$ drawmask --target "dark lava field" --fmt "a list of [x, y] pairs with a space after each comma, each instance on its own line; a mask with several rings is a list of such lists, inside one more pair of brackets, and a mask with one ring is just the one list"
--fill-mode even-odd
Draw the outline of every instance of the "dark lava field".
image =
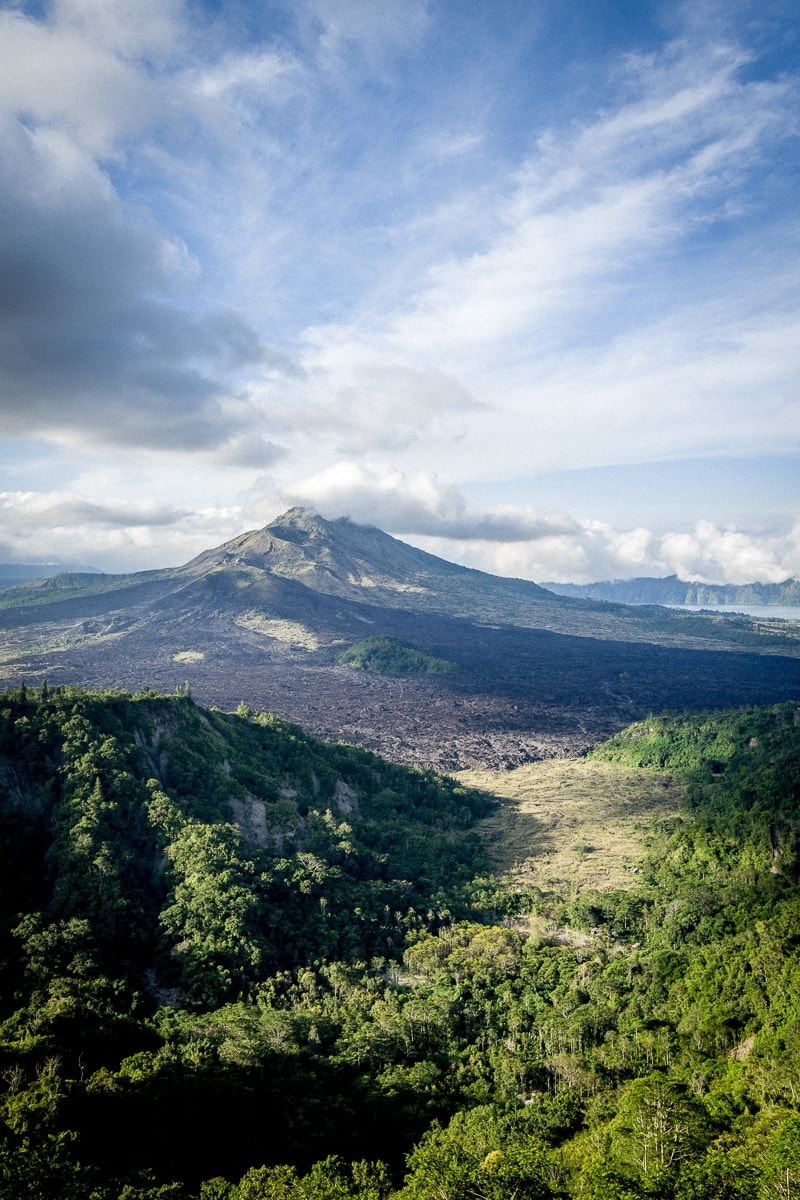
[[455, 662], [459, 669], [452, 675], [380, 676], [336, 663], [344, 638], [323, 639], [313, 651], [300, 642], [279, 640], [191, 609], [154, 622], [83, 620], [73, 624], [64, 649], [53, 649], [51, 632], [41, 650], [6, 663], [1, 684], [74, 683], [136, 691], [147, 687], [170, 693], [188, 682], [196, 700], [231, 711], [241, 703], [272, 712], [326, 738], [357, 743], [397, 761], [427, 764], [446, 770], [481, 766], [498, 770], [538, 758], [577, 754], [634, 720], [656, 713], [800, 700], [800, 660], [779, 655], [688, 649], [562, 635], [542, 630], [481, 626], [469, 621], [359, 606], [339, 601], [339, 616], [354, 618], [365, 632], [403, 637], [432, 654]]

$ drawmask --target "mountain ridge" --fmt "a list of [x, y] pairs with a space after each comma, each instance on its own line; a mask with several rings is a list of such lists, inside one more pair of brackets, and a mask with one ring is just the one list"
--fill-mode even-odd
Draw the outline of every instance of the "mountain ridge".
[[[438, 611], [441, 606], [441, 590], [456, 581], [469, 584], [482, 595], [509, 596], [530, 603], [552, 604], [552, 596], [542, 587], [528, 580], [502, 578], [451, 562], [410, 545], [373, 526], [360, 525], [347, 517], [327, 520], [306, 507], [294, 507], [261, 528], [243, 533], [223, 544], [200, 553], [182, 567], [172, 569], [189, 573], [202, 573], [222, 567], [254, 568], [280, 577], [295, 580], [324, 593], [357, 599], [383, 596], [398, 605], [420, 605]], [[451, 599], [451, 615], [474, 615], [475, 606], [462, 601], [463, 613], [454, 611], [457, 606]]]
[[540, 585], [528, 580], [499, 576], [453, 563], [412, 546], [373, 526], [363, 526], [346, 517], [329, 521], [305, 507], [294, 507], [263, 527], [245, 533], [197, 555], [183, 565], [133, 573], [109, 574], [70, 573], [29, 581], [0, 595], [0, 611], [20, 605], [48, 604], [133, 588], [178, 587], [220, 571], [255, 571], [266, 577], [301, 583], [313, 592], [355, 601], [479, 620], [504, 622], [582, 636], [653, 642], [659, 644], [724, 643], [728, 634], [731, 649], [741, 642], [735, 623], [692, 623], [687, 614], [648, 612], [642, 608], [659, 608], [656, 601], [629, 603], [557, 592], [553, 588], [579, 588], [593, 585]]
[[637, 577], [625, 580], [612, 580], [581, 584], [545, 582], [540, 586], [565, 597], [596, 599], [625, 604], [666, 605], [763, 605], [800, 606], [800, 580], [790, 577], [779, 583], [716, 584], [684, 581], [675, 574], [665, 577]]

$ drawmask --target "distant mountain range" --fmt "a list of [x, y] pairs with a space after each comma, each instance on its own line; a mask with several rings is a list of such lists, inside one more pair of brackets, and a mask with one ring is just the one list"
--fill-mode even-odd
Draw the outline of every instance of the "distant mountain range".
[[32, 564], [0, 563], [0, 590], [4, 590], [32, 580], [55, 576], [66, 573], [78, 573], [101, 574], [95, 567], [73, 563], [37, 563]]
[[373, 528], [295, 508], [266, 526], [205, 552], [183, 566], [127, 575], [65, 573], [0, 591], [0, 684], [68, 684], [168, 692], [189, 685], [197, 701], [231, 711], [241, 702], [299, 723], [319, 736], [361, 744], [397, 761], [426, 763], [447, 769], [471, 766], [503, 767], [535, 758], [582, 751], [647, 712], [722, 707], [800, 699], [800, 629], [787, 623], [707, 616], [560, 596], [528, 581], [501, 578], [446, 562]]
[[763, 605], [800, 606], [800, 580], [791, 578], [776, 584], [752, 583], [737, 585], [696, 583], [680, 580], [676, 574], [662, 578], [640, 577], [630, 579], [578, 584], [546, 582], [541, 586], [559, 595], [576, 598], [586, 598], [632, 605], [742, 605], [746, 606]]

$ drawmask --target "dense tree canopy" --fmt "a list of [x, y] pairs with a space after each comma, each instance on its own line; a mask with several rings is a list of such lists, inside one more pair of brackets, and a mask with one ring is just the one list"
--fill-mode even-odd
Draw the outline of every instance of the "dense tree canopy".
[[624, 893], [541, 894], [488, 878], [475, 823], [492, 808], [492, 800], [433, 773], [401, 769], [347, 745], [326, 746], [266, 714], [202, 711], [186, 696], [104, 694], [45, 688], [0, 696], [0, 1059], [0, 1197], [74, 1197], [78, 1200], [211, 1200], [518, 1200], [550, 1197], [766, 1200], [800, 1192], [800, 891], [798, 884], [800, 713], [794, 706], [642, 722], [597, 750], [598, 757], [683, 773], [690, 784], [685, 810], [650, 830], [650, 854]]

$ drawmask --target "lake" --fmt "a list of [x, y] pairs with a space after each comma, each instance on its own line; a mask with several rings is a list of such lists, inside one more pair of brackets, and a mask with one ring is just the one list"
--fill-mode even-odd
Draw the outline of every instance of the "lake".
[[800, 622], [800, 607], [794, 606], [772, 605], [664, 605], [667, 607], [684, 611], [710, 611], [731, 614], [738, 614], [754, 617], [778, 619]]

